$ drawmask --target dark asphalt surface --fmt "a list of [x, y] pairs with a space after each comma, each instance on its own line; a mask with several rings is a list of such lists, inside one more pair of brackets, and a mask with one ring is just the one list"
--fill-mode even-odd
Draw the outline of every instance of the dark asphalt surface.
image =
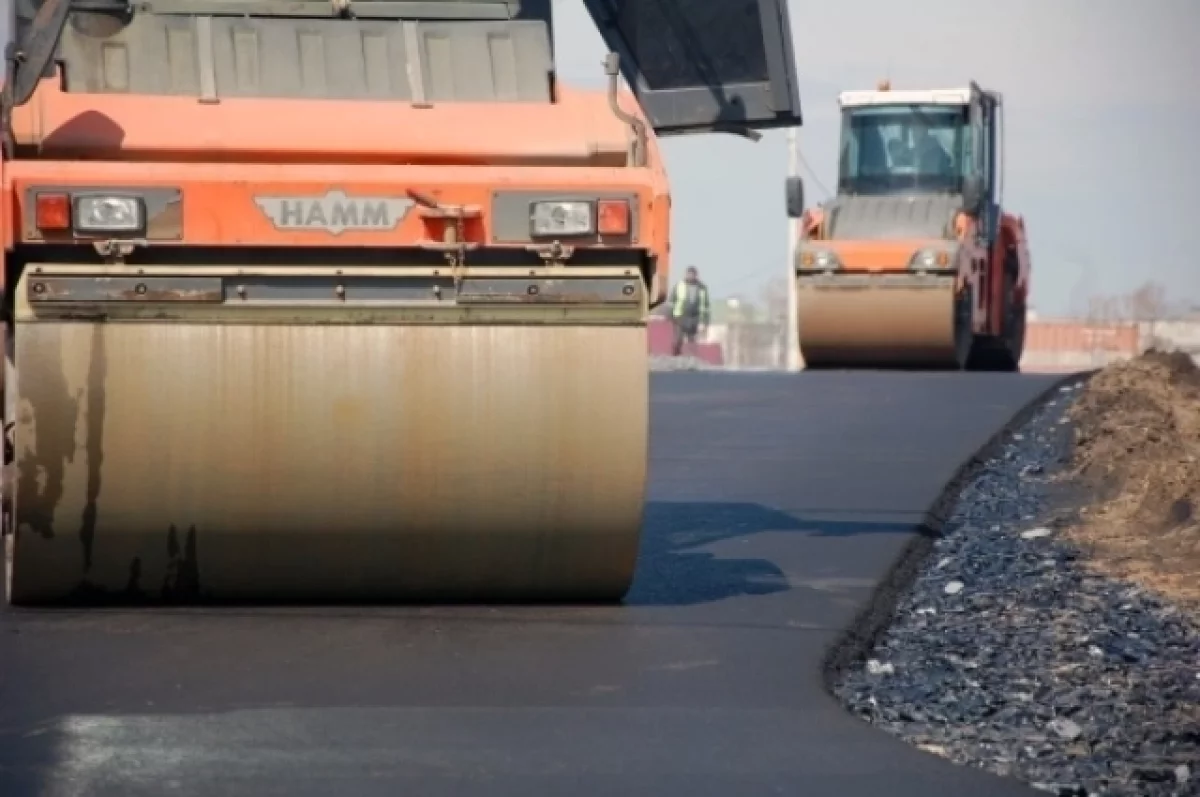
[[1006, 374], [805, 373], [793, 376], [679, 373], [654, 375], [651, 483], [642, 560], [629, 604], [621, 607], [395, 608], [10, 611], [0, 614], [0, 795], [58, 797], [234, 795], [312, 797], [484, 795], [660, 795], [742, 797], [775, 794], [833, 797], [1028, 796], [1035, 791], [918, 751], [852, 718], [823, 689], [819, 664], [826, 649], [862, 606], [958, 465], [1051, 380]]

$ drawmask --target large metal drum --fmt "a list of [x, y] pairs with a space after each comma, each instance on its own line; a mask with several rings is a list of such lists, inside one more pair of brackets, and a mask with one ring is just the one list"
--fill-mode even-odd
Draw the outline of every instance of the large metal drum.
[[954, 276], [933, 276], [864, 274], [860, 275], [802, 275], [797, 282], [799, 337], [801, 351], [806, 367], [879, 367], [960, 368], [966, 353], [955, 319], [956, 303]]
[[631, 583], [637, 554], [646, 479], [648, 383], [643, 284], [626, 273], [602, 275], [588, 283], [528, 277], [517, 285], [490, 278], [447, 283], [441, 304], [389, 300], [387, 291], [416, 290], [412, 283], [364, 273], [352, 280], [331, 271], [266, 276], [226, 269], [154, 270], [103, 277], [48, 267], [24, 274], [17, 291], [14, 373], [7, 387], [9, 416], [15, 423], [16, 487], [8, 549], [10, 600], [19, 604], [80, 598], [157, 602], [161, 600], [424, 600], [619, 599]]

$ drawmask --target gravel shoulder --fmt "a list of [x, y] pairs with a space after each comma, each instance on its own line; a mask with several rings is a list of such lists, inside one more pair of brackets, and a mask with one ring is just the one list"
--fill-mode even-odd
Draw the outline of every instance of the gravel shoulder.
[[1189, 361], [1154, 353], [1063, 387], [984, 464], [964, 489], [925, 566], [897, 605], [895, 620], [864, 661], [843, 673], [833, 690], [855, 715], [938, 756], [1024, 780], [1052, 794], [1115, 797], [1195, 797], [1200, 795], [1200, 615], [1196, 610], [1200, 490], [1200, 375]]

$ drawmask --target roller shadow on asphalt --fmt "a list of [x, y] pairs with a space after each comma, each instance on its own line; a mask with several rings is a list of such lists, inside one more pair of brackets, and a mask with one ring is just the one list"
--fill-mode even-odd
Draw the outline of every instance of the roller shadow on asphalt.
[[770, 595], [790, 590], [788, 577], [777, 564], [767, 559], [725, 556], [705, 548], [732, 541], [745, 540], [755, 535], [786, 533], [814, 537], [841, 537], [865, 534], [913, 534], [917, 523], [808, 519], [754, 503], [683, 502], [650, 501], [646, 506], [638, 568], [634, 583], [626, 599], [626, 604], [646, 606], [686, 606], [715, 602], [737, 597]]

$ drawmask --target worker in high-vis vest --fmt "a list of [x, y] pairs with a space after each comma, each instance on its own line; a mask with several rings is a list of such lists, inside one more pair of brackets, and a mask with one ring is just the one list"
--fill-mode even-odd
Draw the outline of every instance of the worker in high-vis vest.
[[708, 289], [698, 278], [698, 273], [696, 267], [689, 267], [686, 271], [684, 280], [676, 285], [671, 297], [670, 314], [674, 327], [673, 356], [681, 356], [684, 341], [694, 344], [698, 332], [706, 332], [710, 318], [710, 305]]

